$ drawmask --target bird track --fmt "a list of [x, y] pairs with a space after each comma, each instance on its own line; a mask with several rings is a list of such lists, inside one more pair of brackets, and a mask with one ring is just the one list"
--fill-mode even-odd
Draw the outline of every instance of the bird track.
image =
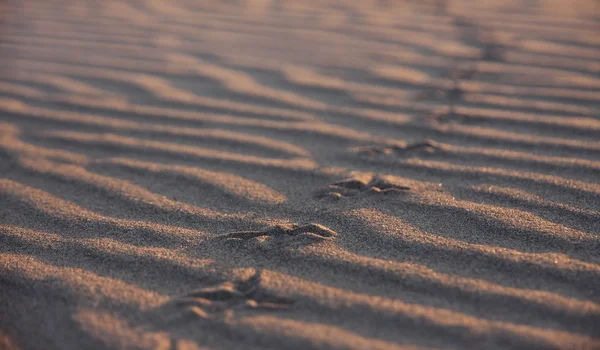
[[266, 251], [277, 249], [288, 249], [312, 244], [333, 239], [337, 236], [336, 232], [320, 224], [311, 223], [306, 225], [290, 224], [286, 224], [276, 225], [268, 229], [261, 231], [247, 231], [233, 232], [220, 237], [221, 240], [245, 248], [254, 248]]
[[316, 198], [331, 198], [338, 199], [346, 197], [351, 197], [368, 194], [380, 194], [401, 193], [410, 189], [410, 187], [394, 184], [378, 177], [373, 177], [369, 182], [357, 179], [349, 179], [334, 183], [321, 190], [316, 193]]
[[165, 307], [172, 307], [178, 309], [180, 316], [196, 317], [207, 320], [216, 319], [233, 315], [236, 310], [281, 310], [289, 308], [294, 302], [289, 299], [277, 296], [261, 287], [262, 271], [258, 269], [255, 274], [246, 280], [234, 282], [226, 281], [219, 284], [198, 289], [172, 299]]
[[407, 144], [403, 146], [398, 146], [394, 145], [388, 146], [372, 146], [360, 147], [351, 149], [351, 152], [361, 155], [371, 156], [382, 155], [392, 155], [401, 156], [409, 154], [409, 152], [423, 151], [426, 152], [431, 153], [442, 148], [440, 144], [434, 141], [430, 140], [421, 141]]

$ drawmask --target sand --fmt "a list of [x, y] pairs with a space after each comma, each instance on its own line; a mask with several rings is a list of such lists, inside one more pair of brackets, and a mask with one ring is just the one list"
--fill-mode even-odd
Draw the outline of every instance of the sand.
[[0, 0], [0, 349], [498, 349], [600, 349], [600, 4], [596, 1], [308, 1], [74, 0], [30, 1]]

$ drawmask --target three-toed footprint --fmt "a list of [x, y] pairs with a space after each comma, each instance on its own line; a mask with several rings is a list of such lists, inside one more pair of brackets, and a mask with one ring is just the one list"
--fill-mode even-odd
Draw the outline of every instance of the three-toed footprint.
[[392, 183], [384, 179], [377, 177], [371, 177], [369, 181], [367, 181], [360, 179], [348, 179], [335, 183], [329, 185], [315, 194], [316, 198], [332, 198], [337, 199], [345, 197], [350, 197], [367, 194], [388, 194], [399, 193], [410, 190], [410, 187]]
[[280, 297], [266, 290], [261, 285], [261, 270], [257, 270], [255, 274], [246, 280], [234, 282], [229, 281], [195, 290], [178, 297], [173, 298], [165, 307], [171, 307], [179, 310], [178, 314], [186, 318], [217, 319], [221, 317], [232, 315], [237, 310], [249, 309], [264, 310], [279, 310], [287, 308], [294, 303], [289, 299]]
[[277, 225], [262, 231], [244, 231], [229, 233], [219, 238], [229, 243], [239, 245], [246, 248], [256, 248], [264, 250], [291, 248], [308, 245], [327, 240], [333, 239], [337, 236], [336, 232], [320, 224], [311, 223], [306, 225], [290, 224], [285, 224]]
[[412, 152], [424, 152], [431, 153], [442, 148], [440, 144], [431, 140], [426, 140], [418, 142], [410, 143], [402, 146], [393, 145], [387, 146], [371, 146], [351, 148], [350, 152], [360, 155], [370, 156], [383, 155], [405, 156]]

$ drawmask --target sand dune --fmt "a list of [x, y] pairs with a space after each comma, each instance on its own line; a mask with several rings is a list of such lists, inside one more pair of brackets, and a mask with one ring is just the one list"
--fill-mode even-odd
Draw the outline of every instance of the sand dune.
[[600, 5], [594, 1], [295, 1], [273, 0], [219, 1], [158, 0], [96, 1], [9, 1], [0, 2], [0, 349], [321, 349], [520, 348], [599, 349], [600, 339]]

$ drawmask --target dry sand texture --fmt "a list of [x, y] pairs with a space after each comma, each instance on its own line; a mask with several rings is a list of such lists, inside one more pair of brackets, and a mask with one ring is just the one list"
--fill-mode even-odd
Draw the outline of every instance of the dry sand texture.
[[600, 349], [600, 6], [598, 1], [387, 1], [177, 0], [35, 1], [1, 0], [0, 9], [0, 347], [12, 349], [370, 349], [445, 348]]

